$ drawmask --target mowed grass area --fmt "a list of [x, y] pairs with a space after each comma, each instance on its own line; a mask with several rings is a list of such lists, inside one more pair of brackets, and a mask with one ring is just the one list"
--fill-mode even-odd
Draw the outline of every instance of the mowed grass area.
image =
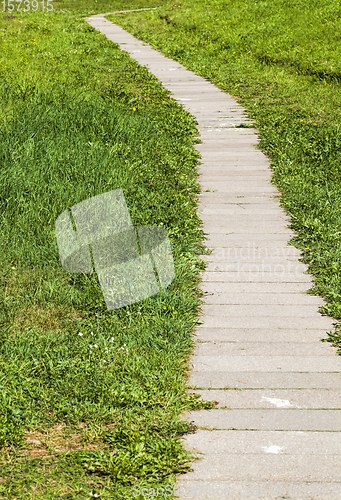
[[[192, 117], [173, 101], [155, 78], [80, 18], [96, 11], [91, 7], [77, 9], [72, 6], [48, 13], [15, 14], [15, 18], [0, 17], [0, 165], [0, 335], [0, 497], [8, 499], [105, 498], [133, 498], [133, 486], [159, 487], [174, 484], [175, 474], [187, 471], [191, 462], [178, 437], [193, 430], [190, 424], [179, 419], [183, 410], [213, 406], [186, 392], [188, 357], [193, 347], [192, 333], [197, 322], [200, 304], [198, 284], [203, 263], [198, 257], [203, 251], [203, 233], [196, 213], [198, 192], [197, 173], [198, 154], [193, 148], [197, 131]], [[172, 245], [176, 274], [174, 282], [160, 294], [120, 310], [108, 311], [96, 275], [70, 274], [61, 267], [55, 235], [55, 220], [60, 213], [83, 200], [119, 188], [123, 189], [134, 225], [152, 225], [166, 228]], [[110, 5], [103, 5], [104, 12], [110, 11]]]
[[[341, 53], [340, 49], [341, 17], [340, 1], [322, 0], [288, 2], [284, 0], [265, 1], [219, 0], [183, 0], [175, 6], [168, 2], [156, 11], [108, 16], [136, 36], [215, 84], [235, 97], [246, 109], [258, 128], [261, 140], [260, 147], [270, 158], [274, 175], [273, 180], [281, 193], [281, 203], [291, 217], [291, 228], [298, 233], [291, 243], [302, 250], [304, 262], [308, 264], [315, 283], [312, 293], [323, 296], [327, 301], [321, 312], [341, 320], [341, 127]], [[341, 347], [340, 328], [336, 322], [336, 329], [328, 338]]]

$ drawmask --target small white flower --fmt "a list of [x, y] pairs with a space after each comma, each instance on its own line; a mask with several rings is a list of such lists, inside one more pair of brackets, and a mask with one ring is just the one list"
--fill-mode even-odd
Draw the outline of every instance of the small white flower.
[[111, 342], [115, 341], [114, 340], [114, 337], [112, 337], [110, 341]]
[[90, 345], [89, 345], [90, 349], [94, 346]]
[[98, 347], [95, 343], [94, 346], [95, 348], [99, 348]]
[[109, 72], [111, 72], [111, 69], [108, 69]]
[[139, 310], [138, 314], [141, 315], [142, 314]]
[[92, 336], [93, 334], [93, 332], [89, 332], [91, 333]]
[[105, 361], [107, 360], [103, 360], [103, 363], [107, 362]]
[[83, 336], [83, 333], [79, 332], [78, 334], [79, 336]]

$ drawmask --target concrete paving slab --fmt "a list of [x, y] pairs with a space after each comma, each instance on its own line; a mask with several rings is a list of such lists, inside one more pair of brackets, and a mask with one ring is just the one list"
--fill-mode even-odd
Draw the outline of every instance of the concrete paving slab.
[[[246, 317], [234, 316], [224, 317], [208, 316], [209, 315], [201, 317], [202, 326], [208, 328], [222, 328], [226, 327], [233, 328], [264, 328], [268, 329], [272, 327], [277, 328], [286, 328], [290, 329], [301, 328], [306, 329], [311, 327], [311, 319], [301, 317], [297, 318], [289, 317], [274, 317], [270, 315], [268, 316]], [[314, 327], [320, 329], [324, 328], [329, 331], [333, 330], [332, 325], [334, 321], [330, 318], [317, 315], [314, 322]]]
[[[320, 454], [327, 455], [338, 455], [341, 448], [341, 434], [334, 432], [325, 432], [325, 433], [301, 431], [243, 431], [227, 430], [214, 432], [199, 429], [196, 433], [185, 436], [184, 440], [187, 444], [190, 450], [198, 454], [203, 453], [209, 453], [213, 447], [215, 454], [258, 454], [262, 456], [265, 454], [298, 455], [302, 454], [312, 456]], [[309, 391], [313, 397], [314, 391]], [[332, 391], [324, 391], [323, 393], [334, 392]]]
[[249, 125], [253, 123], [253, 122], [249, 120], [246, 116], [239, 116], [237, 117], [232, 117], [226, 118], [224, 122], [223, 123], [215, 124], [214, 122], [214, 118], [211, 120], [207, 120], [204, 124], [201, 119], [201, 126], [197, 126], [199, 132], [205, 131], [206, 129], [210, 127], [215, 128], [213, 127], [218, 127], [222, 129], [236, 130], [240, 130], [240, 125], [243, 124]]
[[260, 282], [275, 283], [290, 283], [296, 282], [307, 283], [311, 283], [311, 276], [307, 274], [303, 274], [299, 275], [295, 273], [283, 272], [277, 272], [276, 274], [270, 271], [255, 271], [249, 270], [251, 271], [228, 271], [224, 272], [216, 271], [205, 271], [202, 275], [202, 280], [206, 282], [223, 282], [227, 283], [232, 282], [252, 282], [256, 283]]
[[[239, 130], [241, 121], [245, 124], [245, 116], [239, 116], [237, 121], [236, 117], [231, 117], [227, 119], [221, 123], [215, 123], [214, 120], [206, 122], [196, 126], [200, 134], [198, 135], [204, 134], [212, 130], [218, 133], [219, 131], [226, 130], [233, 134], [235, 130]], [[254, 122], [248, 121], [247, 124], [250, 125]]]
[[271, 342], [260, 341], [258, 342], [251, 338], [246, 341], [241, 341], [237, 342], [233, 341], [216, 342], [208, 341], [197, 342], [194, 352], [193, 360], [195, 365], [196, 359], [207, 356], [216, 356], [218, 350], [220, 358], [226, 356], [228, 361], [230, 356], [241, 356], [246, 357], [253, 356], [256, 360], [258, 356], [265, 357], [274, 357], [275, 361], [279, 356], [288, 357], [286, 356], [299, 358], [302, 356], [308, 357], [315, 356], [326, 356], [335, 358], [339, 361], [341, 366], [341, 358], [338, 356], [334, 347], [328, 343], [318, 342], [314, 339], [309, 342], [297, 342], [283, 341]]
[[[262, 247], [254, 247], [246, 246], [242, 248], [236, 247], [214, 247], [209, 255], [200, 255], [200, 258], [209, 262], [223, 262], [227, 261], [232, 262], [253, 262], [268, 261], [272, 263], [278, 263], [276, 262], [285, 263], [286, 261], [300, 263], [298, 260], [301, 256], [301, 251], [293, 247], [286, 246], [274, 248]], [[239, 215], [235, 217], [241, 217]]]
[[[241, 112], [233, 113], [229, 116], [226, 116], [221, 119], [218, 119], [214, 117], [208, 118], [202, 117], [197, 127], [200, 133], [208, 129], [222, 129], [227, 128], [231, 133], [238, 137], [243, 135], [247, 135], [254, 134], [257, 138], [257, 134], [254, 121], [249, 118], [245, 113]], [[247, 121], [246, 125], [249, 127], [242, 129], [247, 132], [239, 134], [240, 126], [230, 126], [230, 122], [236, 120], [236, 115], [242, 118]], [[256, 141], [259, 141], [258, 137]]]
[[[334, 481], [329, 482], [312, 480], [302, 482], [296, 481], [288, 481], [275, 479], [275, 480], [252, 481], [244, 480], [202, 480], [192, 473], [180, 476], [177, 485], [174, 489], [174, 493], [179, 500], [210, 500], [215, 499], [220, 500], [224, 499], [229, 500], [245, 500], [246, 498], [272, 500], [278, 499], [295, 500], [339, 500], [341, 493], [341, 482]], [[187, 479], [190, 477], [194, 479]]]
[[212, 162], [217, 160], [221, 162], [223, 157], [226, 162], [236, 164], [238, 160], [241, 163], [245, 164], [250, 164], [258, 162], [258, 161], [263, 163], [264, 159], [261, 152], [253, 151], [251, 146], [247, 147], [249, 148], [245, 150], [244, 149], [242, 154], [238, 153], [238, 148], [232, 149], [227, 149], [219, 150], [216, 148], [203, 148], [199, 149], [200, 144], [195, 144], [197, 150], [201, 155], [201, 160], [205, 163], [207, 159]]
[[239, 126], [231, 127], [230, 133], [238, 137], [253, 135], [257, 136], [257, 130], [255, 127], [255, 122], [249, 118], [247, 114], [237, 109], [232, 109], [232, 104], [229, 105], [230, 113], [219, 117], [213, 116], [212, 117], [206, 116], [202, 116], [197, 126], [198, 130], [210, 128], [223, 128], [230, 123], [231, 120], [235, 120], [237, 117], [241, 117], [246, 120], [247, 128], [242, 128]]
[[[197, 126], [199, 133], [200, 131], [199, 137], [202, 141], [203, 146], [206, 141], [211, 141], [216, 142], [221, 148], [222, 141], [226, 139], [226, 143], [229, 144], [235, 140], [237, 144], [245, 143], [253, 145], [255, 147], [261, 142], [254, 129], [248, 129], [248, 133], [242, 135], [238, 133], [238, 127], [231, 127], [221, 126], [221, 124], [210, 122], [206, 122], [204, 126]], [[178, 100], [187, 102], [187, 98], [184, 97]], [[236, 113], [234, 117], [229, 117], [229, 121], [236, 119]], [[243, 118], [242, 114], [238, 114], [238, 119]], [[208, 133], [208, 139], [203, 138]], [[227, 121], [222, 124], [226, 125]], [[217, 135], [215, 138], [215, 132]]]
[[204, 179], [203, 180], [211, 181], [218, 171], [221, 175], [226, 177], [224, 181], [226, 182], [231, 180], [244, 182], [247, 178], [252, 176], [254, 181], [265, 179], [271, 181], [271, 177], [268, 175], [272, 175], [267, 166], [259, 163], [248, 163], [236, 165], [230, 162], [228, 162], [213, 166], [214, 165], [202, 168], [199, 164], [198, 171], [198, 180]]
[[247, 181], [243, 182], [234, 182], [233, 180], [225, 182], [220, 182], [218, 186], [211, 181], [206, 180], [201, 182], [202, 188], [211, 190], [215, 189], [217, 193], [231, 193], [235, 192], [240, 194], [247, 193], [268, 193], [272, 194], [276, 192], [274, 187], [269, 183], [262, 185], [260, 183], [256, 182], [250, 185]]
[[[284, 498], [278, 496], [279, 490], [277, 481], [285, 479], [285, 482], [288, 484], [300, 481], [305, 482], [310, 482], [313, 480], [324, 483], [341, 482], [340, 456], [331, 455], [323, 456], [314, 459], [310, 455], [308, 465], [306, 456], [292, 456], [289, 461], [287, 455], [264, 454], [262, 457], [257, 454], [248, 456], [248, 467], [245, 466], [245, 460], [243, 455], [227, 455], [224, 461], [221, 460], [221, 455], [212, 455], [212, 468], [208, 470], [205, 466], [205, 460], [199, 460], [193, 464], [194, 472], [188, 474], [188, 480], [211, 481], [219, 481], [235, 480], [236, 477], [240, 481], [268, 481], [268, 489], [271, 485], [273, 481], [277, 488], [277, 494], [273, 498]], [[310, 495], [302, 498], [311, 499]], [[327, 497], [319, 497], [326, 499]], [[272, 497], [264, 497], [268, 499]], [[298, 498], [293, 496], [291, 498]]]
[[280, 219], [276, 221], [262, 220], [257, 221], [253, 220], [226, 221], [226, 225], [222, 222], [218, 223], [213, 223], [213, 221], [206, 221], [206, 217], [203, 217], [203, 227], [206, 233], [209, 228], [210, 230], [210, 234], [226, 234], [232, 232], [235, 234], [250, 234], [251, 231], [255, 232], [257, 230], [258, 235], [268, 234], [266, 235], [275, 234], [283, 234], [294, 235], [294, 232], [290, 228], [286, 227], [288, 223]]
[[[200, 395], [203, 400], [213, 401], [219, 404], [215, 408], [226, 407], [232, 409], [251, 408], [255, 409], [264, 408], [286, 408], [321, 409], [341, 409], [341, 389], [336, 390], [328, 389], [321, 389], [299, 390], [295, 389], [289, 390], [284, 389], [270, 390], [258, 389], [246, 390], [235, 391], [237, 390], [200, 390], [190, 391]], [[332, 432], [333, 438], [339, 444], [335, 451], [338, 453], [341, 448], [341, 434]], [[186, 442], [198, 443], [198, 437], [194, 434], [185, 438]], [[209, 439], [221, 441], [213, 435], [211, 435]], [[235, 436], [236, 442], [240, 442], [241, 436]], [[327, 449], [331, 452], [333, 448], [328, 446]], [[324, 444], [322, 436], [314, 441], [321, 439]], [[205, 453], [204, 446], [200, 449]], [[316, 452], [316, 448], [312, 449]]]
[[236, 141], [231, 138], [231, 141], [220, 140], [208, 140], [201, 144], [195, 144], [194, 148], [201, 153], [202, 158], [205, 162], [205, 156], [210, 156], [213, 160], [215, 155], [220, 157], [220, 159], [223, 155], [226, 159], [231, 161], [233, 157], [239, 156], [239, 152], [241, 147], [243, 148], [243, 158], [247, 159], [249, 156], [250, 162], [252, 157], [258, 158], [256, 156], [262, 157], [263, 152], [255, 150], [255, 148], [251, 141], [242, 140]]
[[[250, 123], [247, 116], [239, 113], [237, 113], [230, 117], [228, 115], [223, 123], [223, 127], [227, 128], [232, 131], [233, 130], [241, 130], [240, 125], [243, 124], [249, 125]], [[198, 112], [195, 113], [188, 109], [188, 112], [192, 114], [192, 115], [196, 115], [197, 122], [202, 124], [202, 121], [205, 117], [204, 113]], [[217, 119], [222, 113], [218, 113], [210, 117], [206, 124], [211, 124], [213, 120]], [[186, 109], [186, 106], [183, 107]]]
[[[191, 114], [195, 116], [199, 122], [205, 115], [205, 109], [199, 106], [199, 104], [195, 105], [193, 104], [190, 106], [184, 102], [182, 102], [183, 108]], [[246, 117], [244, 114], [236, 112], [232, 117], [227, 117], [230, 121], [232, 129], [234, 123], [236, 130], [236, 126], [240, 123], [245, 123]], [[210, 107], [211, 114], [210, 119], [217, 118], [226, 113], [226, 108], [221, 108], [219, 109]]]
[[230, 215], [254, 215], [258, 215], [266, 217], [268, 215], [282, 216], [285, 217], [286, 215], [283, 210], [273, 204], [262, 204], [252, 203], [248, 204], [242, 203], [217, 203], [213, 204], [207, 203], [206, 204], [202, 201], [199, 206], [197, 213], [201, 216], [201, 214], [205, 215], [222, 216], [226, 217]]
[[244, 273], [255, 272], [264, 273], [263, 275], [271, 273], [272, 276], [278, 277], [290, 275], [295, 275], [299, 278], [307, 269], [307, 265], [291, 261], [275, 261], [268, 259], [259, 260], [249, 259], [245, 259], [242, 261], [236, 262], [225, 260], [222, 262], [208, 262], [206, 265], [206, 272], [213, 272], [226, 273], [233, 272]]
[[283, 355], [277, 356], [256, 355], [252, 356], [232, 354], [234, 355], [210, 355], [204, 356], [196, 354], [190, 365], [193, 371], [202, 372], [233, 372], [237, 371], [242, 372], [257, 372], [309, 372], [313, 373], [320, 372], [340, 372], [341, 376], [341, 361], [340, 356], [335, 355], [335, 357], [325, 356], [309, 356], [307, 353], [304, 358], [297, 356], [287, 356]]
[[[211, 98], [215, 98], [219, 103], [226, 104], [224, 97], [217, 87], [207, 82], [201, 82], [196, 85], [192, 85], [190, 91], [189, 87], [182, 82], [178, 82], [177, 84], [172, 84], [168, 86], [172, 93], [175, 92], [174, 98], [177, 99], [183, 94], [188, 95], [188, 99], [192, 99], [200, 96], [200, 103], [202, 103], [202, 99], [206, 97]], [[235, 109], [241, 109], [236, 107]], [[230, 103], [232, 102], [230, 99]]]
[[[195, 94], [195, 92], [204, 91], [202, 92], [211, 91], [209, 92], [214, 93], [217, 95], [221, 96], [221, 93], [217, 87], [207, 81], [202, 81], [202, 79], [198, 79], [198, 80], [193, 82], [193, 85], [191, 85], [191, 88]], [[169, 84], [168, 83], [167, 88], [170, 90], [184, 90], [188, 92], [189, 92], [189, 88], [187, 84], [187, 81], [186, 83], [182, 82], [177, 82]]]
[[205, 316], [214, 316], [223, 317], [240, 316], [255, 317], [262, 316], [264, 317], [268, 315], [276, 317], [288, 317], [303, 318], [310, 317], [313, 315], [320, 317], [318, 314], [318, 306], [314, 305], [297, 305], [271, 304], [259, 304], [255, 305], [245, 304], [223, 304], [219, 305], [205, 304], [201, 306], [202, 311]]
[[[247, 215], [258, 214], [260, 215], [269, 213], [283, 215], [283, 210], [281, 207], [277, 206], [275, 201], [265, 200], [265, 194], [245, 193], [245, 195], [239, 195], [236, 193], [231, 194], [225, 193], [223, 194], [208, 190], [197, 196], [199, 203], [197, 213], [213, 213], [213, 211], [217, 210], [219, 216], [219, 211], [221, 211], [221, 215], [229, 214], [243, 214]], [[209, 194], [210, 194], [216, 198], [212, 200], [207, 199]]]
[[[235, 111], [237, 108], [233, 108], [232, 103], [229, 108], [231, 112], [225, 115], [221, 115], [218, 117], [211, 117], [207, 113], [203, 116], [201, 118], [199, 123], [199, 127], [204, 127], [208, 124], [213, 124], [218, 126], [222, 126], [227, 123], [228, 123], [230, 119], [233, 119], [236, 113]], [[240, 112], [245, 118], [249, 126], [251, 124], [254, 125], [254, 121], [248, 117], [246, 113], [238, 108]], [[239, 135], [247, 134], [250, 129], [241, 128], [237, 128], [235, 132]], [[253, 125], [252, 129], [253, 131], [257, 131], [256, 130]]]
[[[220, 170], [231, 174], [243, 176], [248, 175], [247, 172], [252, 171], [252, 175], [256, 175], [258, 174], [262, 176], [266, 173], [271, 176], [273, 175], [273, 172], [267, 163], [263, 159], [259, 158], [252, 160], [246, 157], [244, 160], [235, 158], [223, 160], [222, 159], [215, 161], [208, 158], [204, 163], [200, 163], [198, 168], [201, 174], [203, 172], [209, 174], [212, 172], [215, 173], [216, 170]], [[201, 157], [199, 160], [201, 161]]]
[[[195, 411], [185, 414], [185, 418], [190, 420], [195, 425], [201, 428], [225, 430], [223, 429], [257, 430], [298, 431], [326, 431], [341, 432], [341, 410], [277, 409], [215, 409], [210, 411], [206, 410]], [[341, 456], [338, 457], [341, 466]]]
[[231, 258], [226, 258], [222, 261], [215, 260], [212, 262], [207, 259], [201, 259], [205, 262], [206, 268], [206, 272], [264, 272], [283, 275], [285, 273], [296, 274], [300, 276], [303, 273], [308, 269], [307, 265], [300, 262], [296, 262], [292, 259], [284, 259], [274, 258], [270, 259], [249, 257], [245, 256], [244, 259], [239, 261], [231, 256]]
[[282, 233], [274, 233], [271, 235], [250, 233], [248, 239], [247, 235], [231, 233], [229, 234], [214, 233], [212, 234], [206, 233], [205, 238], [205, 246], [208, 248], [229, 248], [233, 246], [237, 248], [249, 248], [257, 247], [262, 247], [266, 246], [270, 249], [277, 249], [286, 246], [292, 238], [290, 234]]
[[[243, 248], [238, 248], [240, 255], [240, 259], [238, 253], [233, 251], [238, 249], [228, 248], [214, 248], [215, 254], [203, 255], [199, 256], [206, 266], [206, 271], [230, 271], [235, 270], [240, 271], [259, 270], [259, 267], [254, 267], [250, 269], [244, 268], [244, 265], [250, 266], [255, 265], [264, 265], [264, 269], [273, 272], [278, 271], [279, 267], [277, 266], [282, 266], [281, 269], [286, 269], [291, 272], [295, 269], [300, 269], [300, 272], [304, 272], [308, 269], [308, 265], [298, 261], [297, 255], [290, 255], [281, 258], [280, 256], [273, 255], [268, 257], [264, 256], [260, 253], [258, 255], [254, 255], [250, 252], [246, 252], [242, 255]], [[221, 266], [232, 265], [236, 268], [227, 268]], [[265, 267], [265, 265], [273, 266], [271, 267]], [[224, 258], [219, 258], [221, 254]]]
[[[220, 148], [222, 144], [222, 141], [226, 139], [226, 144], [232, 144], [234, 139], [237, 144], [245, 143], [253, 145], [255, 147], [261, 142], [254, 128], [247, 129], [247, 133], [239, 134], [238, 129], [240, 127], [222, 127], [220, 123], [206, 122], [204, 127], [203, 125], [197, 127], [200, 133], [199, 137], [202, 141], [203, 146], [206, 142], [205, 138], [204, 140], [202, 136], [209, 133], [208, 141], [211, 142], [212, 140], [215, 145], [215, 141]], [[229, 117], [229, 120], [233, 120], [237, 117], [235, 112], [233, 117]], [[218, 134], [217, 137], [214, 137], [214, 131]], [[238, 113], [240, 119], [242, 116], [242, 114]], [[182, 101], [186, 98], [181, 98]], [[259, 150], [257, 147], [256, 149], [258, 152]]]
[[197, 342], [205, 341], [216, 342], [233, 342], [237, 343], [242, 342], [282, 342], [284, 338], [288, 342], [304, 343], [314, 341], [317, 343], [322, 339], [328, 339], [327, 330], [325, 329], [316, 329], [310, 328], [306, 329], [300, 328], [301, 329], [277, 328], [210, 328], [199, 326], [196, 330], [194, 335]]
[[227, 282], [206, 282], [201, 283], [201, 289], [207, 293], [237, 293], [241, 292], [256, 293], [263, 293], [276, 294], [287, 293], [298, 294], [305, 293], [309, 288], [309, 283], [305, 282], [287, 282], [279, 283], [246, 281], [244, 282], [233, 281]]
[[212, 191], [207, 191], [207, 190], [197, 195], [203, 206], [210, 204], [208, 203], [219, 204], [223, 204], [238, 203], [242, 205], [251, 204], [264, 204], [278, 208], [279, 206], [277, 199], [277, 195], [265, 194], [255, 194], [250, 191], [242, 194], [232, 193], [227, 193], [221, 194], [214, 190]]
[[178, 101], [183, 102], [186, 106], [191, 108], [196, 106], [201, 105], [203, 97], [209, 103], [210, 103], [213, 109], [220, 109], [226, 105], [224, 98], [214, 93], [210, 93], [209, 91], [197, 93], [194, 91], [192, 94], [187, 91], [184, 91], [180, 89], [176, 92], [175, 100]]
[[207, 204], [206, 206], [198, 208], [197, 213], [203, 221], [212, 223], [212, 225], [223, 225], [223, 220], [229, 223], [237, 221], [241, 221], [245, 222], [254, 221], [260, 224], [266, 221], [281, 223], [286, 227], [291, 223], [291, 217], [282, 211], [273, 206], [273, 210], [269, 209], [265, 211], [263, 206], [261, 210], [253, 210], [259, 207], [259, 205], [255, 204], [244, 205], [238, 204], [237, 208], [236, 206], [222, 205], [220, 209], [221, 213], [214, 213], [216, 209], [214, 204], [214, 208]]
[[[212, 132], [209, 137], [205, 138], [201, 135], [196, 137], [202, 141], [194, 144], [194, 148], [201, 153], [203, 162], [206, 161], [205, 156], [212, 161], [216, 159], [221, 162], [224, 157], [226, 161], [231, 161], [236, 157], [241, 146], [243, 147], [242, 158], [249, 161], [251, 163], [253, 158], [257, 161], [264, 161], [265, 159], [263, 154], [260, 150], [256, 149], [255, 137], [245, 136], [238, 138], [232, 133], [238, 129], [234, 128], [230, 128], [220, 133], [219, 137], [215, 138], [214, 137]], [[269, 161], [267, 166], [271, 169]], [[215, 158], [216, 155], [218, 157], [219, 154], [219, 158]]]
[[[222, 116], [245, 116], [244, 113], [235, 109], [231, 109], [228, 100], [225, 104], [221, 104], [214, 106], [210, 106], [209, 113], [209, 118], [219, 118]], [[197, 102], [190, 108], [195, 111], [195, 115], [198, 120], [201, 114], [207, 116], [207, 106], [201, 102]]]
[[320, 298], [321, 297], [304, 294], [284, 293], [269, 294], [265, 293], [250, 293], [246, 292], [234, 293], [221, 293], [217, 292], [210, 294], [206, 294], [204, 298], [205, 304], [209, 305], [212, 304], [235, 304], [246, 305], [250, 304], [259, 305], [283, 305], [281, 304], [290, 305], [294, 305], [298, 306], [315, 304], [319, 308], [327, 303]]
[[309, 372], [305, 373], [300, 371], [298, 372], [244, 372], [238, 371], [234, 372], [218, 371], [210, 372], [191, 372], [190, 383], [194, 388], [201, 389], [218, 388], [243, 389], [257, 389], [261, 388], [274, 389], [340, 389], [341, 385], [341, 374], [338, 372], [321, 372], [313, 373]]
[[226, 106], [216, 107], [210, 107], [210, 112], [208, 117], [207, 112], [207, 107], [205, 110], [205, 106], [198, 103], [196, 105], [188, 106], [184, 105], [185, 109], [190, 108], [190, 111], [196, 118], [199, 122], [204, 116], [210, 119], [218, 119], [224, 117], [233, 121], [236, 120], [245, 119], [248, 117], [244, 113], [231, 109], [228, 102]]
[[224, 259], [224, 261], [220, 261], [206, 262], [206, 272], [219, 272], [223, 273], [232, 272], [247, 273], [252, 272], [271, 273], [271, 275], [280, 276], [291, 274], [300, 277], [303, 272], [306, 272], [308, 266], [302, 263], [291, 260], [285, 260], [281, 261], [278, 259], [257, 259], [249, 257], [250, 258], [245, 257], [243, 260], [237, 261], [233, 258], [229, 259]]
[[[247, 145], [251, 148], [255, 146], [258, 142], [251, 138], [248, 141], [235, 139], [232, 133], [233, 129], [232, 127], [228, 129], [206, 130], [201, 131], [200, 137], [198, 137], [202, 142], [202, 143], [207, 144], [211, 142], [220, 141], [221, 143], [220, 149], [226, 146], [228, 146], [229, 142], [236, 144], [234, 145], [239, 145], [243, 147]], [[198, 143], [199, 146], [201, 143]], [[231, 149], [228, 150], [231, 151]]]
[[[230, 128], [224, 127], [226, 128], [212, 129], [202, 129], [200, 132], [200, 137], [197, 137], [204, 143], [210, 143], [208, 142], [219, 140], [223, 143], [227, 140], [232, 142], [234, 138], [232, 133], [235, 127], [228, 127]], [[246, 143], [253, 147], [259, 142], [254, 139], [253, 140], [249, 139]], [[238, 139], [234, 142], [242, 146], [247, 141], [239, 141]]]
[[[215, 190], [207, 190], [199, 194], [197, 198], [200, 201], [199, 210], [209, 209], [222, 208], [227, 210], [229, 209], [234, 210], [238, 207], [247, 213], [247, 210], [254, 211], [252, 210], [257, 210], [261, 213], [270, 210], [280, 210], [280, 206], [276, 206], [275, 201], [266, 199], [270, 194], [254, 193], [247, 192], [242, 195], [235, 193], [219, 193]], [[210, 194], [213, 198], [208, 198]]]
[[254, 170], [245, 170], [241, 176], [241, 171], [237, 169], [233, 170], [229, 170], [227, 166], [223, 167], [210, 167], [209, 172], [206, 168], [202, 170], [198, 169], [200, 174], [199, 179], [211, 182], [217, 177], [219, 181], [226, 182], [231, 181], [238, 182], [245, 182], [246, 179], [252, 182], [257, 182], [266, 179], [266, 182], [268, 182], [269, 175], [267, 170], [258, 171], [260, 169]]
[[283, 260], [290, 259], [294, 256], [296, 256], [297, 260], [303, 258], [302, 251], [291, 245], [288, 245], [280, 241], [277, 246], [267, 246], [267, 241], [263, 244], [255, 244], [251, 240], [246, 242], [243, 246], [225, 245], [220, 247], [210, 247], [210, 254], [205, 254], [206, 257], [214, 259], [214, 257], [220, 255], [222, 260], [230, 259], [234, 262], [236, 257], [242, 261], [249, 260], [269, 259], [274, 261], [278, 258], [283, 258]]

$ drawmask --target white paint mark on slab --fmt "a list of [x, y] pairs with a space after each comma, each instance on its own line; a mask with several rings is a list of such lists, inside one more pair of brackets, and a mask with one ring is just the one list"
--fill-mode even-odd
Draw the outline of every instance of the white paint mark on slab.
[[282, 452], [284, 448], [277, 445], [271, 445], [267, 447], [265, 446], [262, 447], [265, 453], [278, 454]]
[[276, 398], [270, 398], [263, 396], [262, 395], [262, 399], [264, 399], [273, 404], [277, 407], [279, 408], [290, 407], [292, 406], [289, 400], [280, 399]]

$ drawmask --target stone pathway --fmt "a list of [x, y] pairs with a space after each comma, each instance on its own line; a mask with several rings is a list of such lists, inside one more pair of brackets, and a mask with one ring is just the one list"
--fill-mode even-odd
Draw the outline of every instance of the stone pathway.
[[214, 410], [193, 412], [185, 416], [199, 427], [197, 433], [185, 437], [186, 445], [204, 458], [194, 463], [192, 472], [178, 479], [178, 493], [181, 499], [232, 498], [236, 500], [248, 498], [322, 499], [341, 499], [341, 358], [330, 344], [318, 342], [332, 327], [332, 320], [317, 313], [324, 300], [304, 293], [312, 286], [311, 276], [304, 274], [306, 267], [298, 261], [301, 252], [287, 245], [293, 233], [287, 228], [288, 218], [279, 205], [277, 189], [271, 184], [271, 171], [268, 159], [256, 146], [258, 139], [256, 129], [234, 127], [248, 121], [243, 108], [215, 86], [139, 41], [121, 28], [104, 19], [104, 14], [89, 18], [88, 22], [125, 50], [142, 65], [146, 65], [198, 121], [202, 144], [196, 146], [202, 155], [200, 183], [202, 187], [200, 211], [208, 238], [207, 244], [214, 252], [205, 258], [209, 264], [202, 278], [202, 288], [207, 293], [203, 310], [203, 323], [197, 330], [197, 345], [192, 361], [191, 382], [203, 398], [220, 402]]

